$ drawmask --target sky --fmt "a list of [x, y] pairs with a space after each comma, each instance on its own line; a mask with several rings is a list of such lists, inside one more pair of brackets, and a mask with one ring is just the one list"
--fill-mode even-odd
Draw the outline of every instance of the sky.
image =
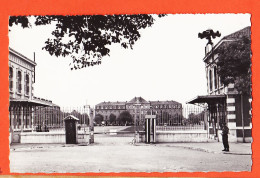
[[102, 58], [102, 64], [97, 66], [84, 68], [79, 70], [70, 70], [71, 57], [65, 57], [67, 58], [50, 56], [47, 51], [42, 50], [45, 40], [51, 36], [51, 31], [56, 27], [52, 25], [40, 26], [33, 26], [30, 28], [24, 29], [19, 26], [11, 27], [9, 34], [9, 46], [32, 60], [34, 51], [36, 55], [36, 80], [34, 86], [34, 96], [44, 98], [52, 101], [62, 107], [80, 107], [87, 104], [93, 106], [104, 101], [128, 101], [135, 97], [142, 96], [146, 101], [169, 100], [173, 100], [181, 103], [185, 103], [199, 95], [207, 95], [207, 88], [205, 66], [203, 59], [205, 55], [205, 46], [208, 40], [198, 38], [198, 33], [208, 29], [212, 29], [221, 33], [221, 37], [213, 40], [214, 45], [222, 38], [227, 35], [251, 25], [250, 18], [250, 14], [169, 14], [162, 18], [157, 18], [152, 27], [141, 30], [141, 38], [137, 41], [132, 50], [123, 48], [117, 44], [111, 45], [110, 56]]

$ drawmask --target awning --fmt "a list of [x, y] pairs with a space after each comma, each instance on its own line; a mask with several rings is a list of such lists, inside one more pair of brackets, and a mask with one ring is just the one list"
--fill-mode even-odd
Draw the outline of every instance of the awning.
[[35, 99], [36, 100], [32, 99], [34, 100], [26, 99], [10, 99], [10, 106], [14, 105], [18, 105], [19, 103], [19, 105], [28, 106], [53, 106], [53, 103], [47, 101]]
[[204, 95], [202, 96], [198, 96], [190, 101], [186, 102], [189, 104], [202, 103], [212, 104], [223, 103], [225, 101], [226, 97], [226, 95]]

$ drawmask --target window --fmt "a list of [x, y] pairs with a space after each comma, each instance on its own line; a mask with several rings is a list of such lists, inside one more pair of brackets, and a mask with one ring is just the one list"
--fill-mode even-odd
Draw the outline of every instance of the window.
[[223, 83], [220, 77], [219, 78], [219, 85], [222, 86], [223, 86]]
[[216, 65], [214, 68], [214, 84], [216, 90], [218, 87], [218, 83], [217, 70]]
[[21, 93], [22, 87], [21, 80], [22, 82], [22, 76], [21, 71], [18, 71], [17, 74], [17, 89], [18, 93]]
[[30, 75], [26, 74], [25, 81], [25, 94], [28, 95], [29, 95], [29, 76]]
[[212, 71], [210, 69], [209, 74], [209, 81], [210, 91], [212, 91]]
[[9, 67], [9, 87], [10, 91], [13, 91], [13, 68], [11, 67]]

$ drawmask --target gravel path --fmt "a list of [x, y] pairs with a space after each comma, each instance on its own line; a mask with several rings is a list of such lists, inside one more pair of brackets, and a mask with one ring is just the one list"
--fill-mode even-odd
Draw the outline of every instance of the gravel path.
[[226, 171], [251, 171], [251, 155], [230, 155], [219, 153], [206, 152], [198, 150], [188, 149], [178, 146], [177, 147], [170, 145], [140, 145], [135, 146], [131, 144], [133, 137], [122, 137], [102, 135], [95, 136], [95, 144], [87, 146], [54, 144], [52, 145], [26, 145], [18, 147], [10, 152], [10, 171], [18, 173], [36, 173], [40, 172], [49, 173], [53, 173], [57, 172], [62, 173], [68, 172], [72, 173], [81, 172], [161, 172], [178, 172], [215, 171], [219, 172]]

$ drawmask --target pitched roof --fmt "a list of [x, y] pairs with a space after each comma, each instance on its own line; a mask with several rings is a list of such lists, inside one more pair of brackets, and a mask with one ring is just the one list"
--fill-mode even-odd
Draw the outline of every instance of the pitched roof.
[[181, 105], [181, 103], [171, 100], [163, 101], [149, 101], [149, 102], [144, 99], [141, 97], [134, 97], [134, 98], [127, 102], [128, 101], [124, 102], [118, 102], [120, 101], [114, 102], [109, 102], [111, 101], [105, 102], [105, 101], [98, 104], [95, 106], [102, 106], [107, 105], [111, 106], [115, 105], [119, 105], [134, 104], [149, 104], [153, 105], [158, 104], [168, 104]]
[[124, 105], [127, 103], [125, 102], [118, 102], [120, 101], [114, 102], [109, 102], [111, 101], [105, 102], [106, 101], [102, 102], [96, 105], [96, 106], [107, 105]]
[[170, 101], [166, 100], [168, 101], [150, 101], [151, 105], [160, 104], [176, 104], [181, 105], [181, 103], [171, 100]]
[[136, 103], [149, 104], [149, 102], [148, 102], [144, 99], [141, 97], [134, 97], [133, 99], [126, 103]]
[[74, 120], [78, 121], [80, 120], [76, 117], [72, 115], [70, 115], [66, 116], [63, 120]]
[[246, 37], [250, 38], [251, 32], [251, 26], [247, 26], [249, 27], [246, 27], [231, 34], [225, 36], [215, 45], [214, 45], [213, 49], [207, 53], [203, 59], [203, 61], [206, 61], [211, 54], [212, 54], [212, 50], [217, 50], [220, 46], [226, 43], [227, 43], [227, 44], [232, 42], [233, 41], [241, 39], [242, 37]]
[[247, 26], [249, 27], [246, 27], [240, 30], [233, 33], [222, 38], [222, 40], [230, 40], [241, 39], [243, 36], [250, 37], [251, 33], [251, 26]]

